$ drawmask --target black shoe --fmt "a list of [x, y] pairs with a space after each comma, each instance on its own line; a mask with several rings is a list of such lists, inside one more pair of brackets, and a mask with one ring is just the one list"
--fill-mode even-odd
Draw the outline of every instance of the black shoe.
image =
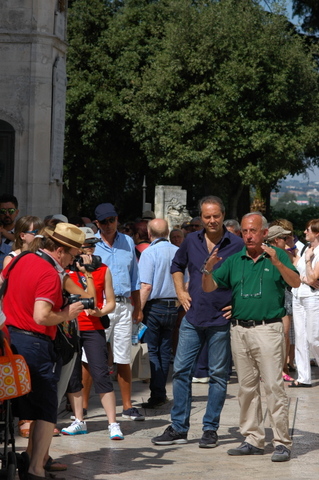
[[168, 426], [162, 435], [155, 437], [150, 441], [156, 445], [164, 445], [179, 444], [183, 444], [187, 443], [187, 433], [179, 433], [175, 431], [172, 427], [173, 426]]
[[288, 461], [290, 460], [291, 452], [288, 448], [283, 445], [277, 445], [271, 459], [272, 462], [283, 462]]
[[228, 455], [234, 456], [253, 455], [263, 455], [265, 450], [255, 447], [247, 442], [243, 442], [239, 447], [235, 449], [231, 449], [227, 451]]
[[169, 401], [169, 399], [167, 397], [164, 399], [149, 398], [148, 401], [141, 404], [142, 408], [153, 409], [159, 408], [160, 407], [168, 403]]
[[218, 444], [218, 436], [216, 431], [210, 430], [206, 430], [205, 432], [204, 430], [202, 437], [199, 442], [199, 448], [213, 448], [217, 446]]

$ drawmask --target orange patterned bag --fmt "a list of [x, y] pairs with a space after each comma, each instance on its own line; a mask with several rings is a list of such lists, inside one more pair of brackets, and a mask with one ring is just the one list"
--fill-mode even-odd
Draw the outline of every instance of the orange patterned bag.
[[6, 339], [3, 337], [4, 355], [0, 357], [0, 401], [7, 400], [24, 395], [30, 392], [31, 388], [31, 382], [29, 369], [23, 356], [21, 355], [13, 354], [11, 349]]

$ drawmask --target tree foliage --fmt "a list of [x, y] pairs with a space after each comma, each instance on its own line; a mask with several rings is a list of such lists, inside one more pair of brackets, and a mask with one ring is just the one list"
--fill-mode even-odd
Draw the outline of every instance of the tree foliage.
[[312, 33], [319, 32], [319, 2], [316, 0], [293, 0], [293, 14], [303, 18], [302, 28], [306, 31]]
[[80, 208], [89, 208], [100, 201], [115, 201], [125, 213], [140, 212], [142, 176], [146, 173], [151, 184], [179, 184], [188, 189], [191, 202], [208, 193], [220, 194], [228, 205], [228, 213], [233, 216], [240, 212], [241, 196], [252, 186], [266, 193], [285, 175], [303, 172], [309, 162], [318, 159], [319, 94], [317, 66], [312, 55], [282, 15], [268, 14], [251, 0], [194, 1], [184, 0], [129, 0], [118, 4], [101, 0], [73, 0], [69, 17], [69, 32], [66, 155], [66, 197], [77, 209], [76, 200], [81, 197]]

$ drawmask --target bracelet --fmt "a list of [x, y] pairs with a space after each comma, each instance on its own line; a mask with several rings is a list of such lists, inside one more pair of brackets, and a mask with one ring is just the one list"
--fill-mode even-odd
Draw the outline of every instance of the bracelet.
[[306, 264], [312, 261], [310, 260], [306, 260], [305, 264], [306, 262]]
[[204, 268], [200, 271], [204, 274], [207, 275], [211, 275], [212, 273], [212, 271], [208, 271], [208, 270]]
[[86, 275], [86, 278], [89, 279], [93, 279], [93, 276], [91, 275]]

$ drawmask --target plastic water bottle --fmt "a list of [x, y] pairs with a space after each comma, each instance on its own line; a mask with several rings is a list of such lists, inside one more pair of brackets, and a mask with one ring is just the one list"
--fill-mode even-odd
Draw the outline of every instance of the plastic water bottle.
[[137, 345], [138, 343], [138, 335], [139, 325], [135, 323], [133, 323], [132, 328], [132, 345]]

